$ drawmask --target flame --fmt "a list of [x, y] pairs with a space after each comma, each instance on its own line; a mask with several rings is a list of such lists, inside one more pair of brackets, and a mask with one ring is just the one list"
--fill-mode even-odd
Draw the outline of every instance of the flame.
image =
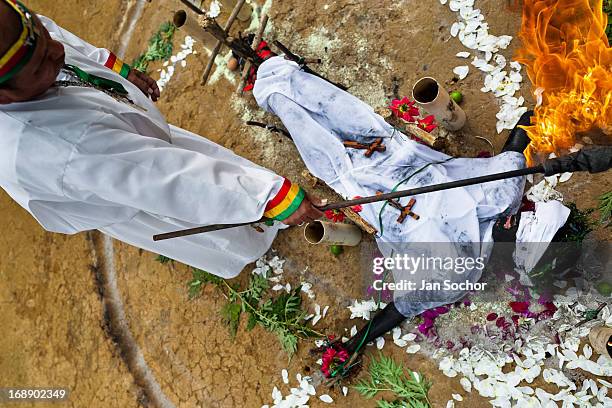
[[600, 128], [607, 136], [612, 135], [612, 51], [605, 33], [607, 16], [602, 9], [602, 0], [524, 0], [522, 24], [519, 36], [522, 41], [522, 47], [517, 53], [517, 60], [526, 66], [528, 75], [535, 89], [543, 88], [542, 104], [535, 108], [535, 116], [532, 120], [532, 126], [525, 127], [531, 142], [524, 153], [530, 163], [546, 158], [550, 152], [562, 153], [575, 145], [578, 133]]

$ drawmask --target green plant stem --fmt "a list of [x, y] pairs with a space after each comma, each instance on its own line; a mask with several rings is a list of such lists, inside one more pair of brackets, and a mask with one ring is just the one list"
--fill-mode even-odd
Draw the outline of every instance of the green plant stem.
[[[224, 279], [223, 281], [225, 287], [234, 295], [255, 314], [260, 320], [264, 321], [271, 326], [274, 323], [279, 323], [284, 326], [288, 328], [293, 328], [298, 331], [304, 331], [305, 328], [308, 334], [312, 334], [321, 337], [325, 335], [314, 330], [297, 324], [284, 322], [274, 322], [261, 313], [260, 314], [259, 310], [248, 302], [242, 295], [245, 291], [240, 292], [231, 287]], [[296, 337], [303, 339], [305, 338], [296, 334]]]

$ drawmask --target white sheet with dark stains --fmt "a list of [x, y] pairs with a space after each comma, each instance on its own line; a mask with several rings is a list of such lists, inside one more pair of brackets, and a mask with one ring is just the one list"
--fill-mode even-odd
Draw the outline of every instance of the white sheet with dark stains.
[[[281, 57], [273, 57], [260, 66], [254, 90], [255, 98], [261, 107], [279, 116], [290, 133], [309, 171], [346, 198], [375, 195], [377, 191], [388, 192], [394, 189], [406, 189], [457, 180], [521, 168], [526, 164], [523, 154], [508, 152], [489, 158], [453, 158], [411, 140], [388, 124], [364, 102], [321, 79], [300, 70], [298, 65]], [[400, 224], [396, 222], [399, 211], [387, 205], [382, 211], [383, 203], [365, 204], [360, 215], [383, 233], [376, 240], [384, 256], [401, 253], [419, 256], [426, 250], [432, 255], [439, 254], [476, 257], [488, 254], [491, 235], [494, 220], [503, 215], [514, 213], [520, 203], [524, 185], [524, 178], [493, 182], [416, 196], [413, 211], [420, 216], [419, 221], [409, 218]], [[414, 297], [415, 293], [395, 291], [397, 308], [408, 317], [432, 307], [458, 300], [465, 292], [440, 292]], [[481, 270], [474, 268], [460, 275], [443, 270], [427, 271], [427, 279], [433, 281], [453, 280], [474, 282], [480, 278]], [[347, 139], [370, 144], [376, 137], [383, 137], [386, 151], [374, 153], [370, 158], [366, 158], [363, 151], [343, 147], [342, 141]], [[447, 243], [438, 245], [419, 245], [418, 250], [407, 244], [416, 243]], [[402, 273], [394, 269], [395, 280], [402, 279]], [[406, 197], [400, 200], [403, 206], [410, 200]]]

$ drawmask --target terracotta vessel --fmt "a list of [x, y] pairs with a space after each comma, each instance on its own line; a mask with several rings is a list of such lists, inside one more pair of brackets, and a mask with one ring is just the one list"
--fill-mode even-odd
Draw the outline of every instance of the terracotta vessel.
[[602, 326], [592, 328], [589, 334], [589, 341], [594, 350], [601, 355], [605, 355], [612, 358], [612, 327]]
[[451, 131], [456, 131], [460, 129], [464, 126], [466, 119], [466, 114], [450, 97], [448, 93], [434, 78], [428, 77], [424, 77], [417, 81], [412, 90], [412, 95], [418, 106], [430, 114], [434, 115], [437, 122], [442, 126]]
[[304, 231], [304, 236], [307, 241], [312, 244], [316, 244], [325, 243], [330, 245], [337, 244], [335, 245], [354, 246], [358, 245], [362, 237], [361, 231], [357, 226], [350, 224], [328, 222], [326, 221], [314, 221], [306, 225]]
[[179, 10], [174, 14], [173, 21], [176, 27], [183, 31], [193, 38], [210, 51], [214, 49], [218, 41], [209, 33], [204, 30], [198, 23], [197, 16], [193, 13], [188, 12], [184, 10]]

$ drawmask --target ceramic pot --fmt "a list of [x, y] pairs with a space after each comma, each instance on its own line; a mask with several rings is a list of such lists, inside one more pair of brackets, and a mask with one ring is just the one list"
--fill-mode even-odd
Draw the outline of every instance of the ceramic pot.
[[592, 328], [589, 334], [589, 341], [594, 350], [601, 355], [605, 355], [612, 358], [612, 327], [602, 326]]
[[361, 231], [357, 226], [350, 224], [328, 222], [326, 221], [314, 221], [305, 225], [304, 236], [307, 241], [312, 244], [316, 244], [325, 243], [331, 245], [355, 246], [358, 245], [362, 237]]
[[428, 77], [424, 77], [417, 81], [412, 90], [412, 95], [418, 106], [430, 114], [434, 115], [437, 122], [442, 126], [451, 131], [456, 131], [460, 129], [464, 126], [466, 119], [466, 114], [450, 97], [448, 93], [434, 78]]
[[218, 41], [211, 34], [207, 32], [198, 24], [198, 20], [195, 14], [183, 10], [179, 10], [174, 14], [173, 21], [175, 26], [193, 38], [210, 51], [214, 49]]

